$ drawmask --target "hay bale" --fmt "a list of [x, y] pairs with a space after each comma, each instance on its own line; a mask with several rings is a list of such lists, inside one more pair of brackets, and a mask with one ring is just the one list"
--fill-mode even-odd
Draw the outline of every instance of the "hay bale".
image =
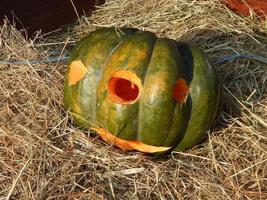
[[[267, 189], [266, 169], [267, 163], [267, 108], [266, 31], [260, 32], [262, 24], [253, 17], [243, 18], [233, 13], [215, 0], [192, 1], [188, 0], [132, 0], [109, 0], [89, 18], [84, 18], [75, 26], [50, 35], [45, 39], [38, 35], [32, 40], [27, 40], [13, 27], [6, 24], [0, 27], [0, 159], [0, 196], [9, 199], [174, 199], [267, 199]], [[208, 138], [203, 144], [185, 153], [175, 152], [169, 156], [158, 158], [147, 157], [135, 152], [123, 152], [102, 142], [97, 136], [88, 138], [91, 133], [87, 131], [82, 131], [73, 126], [69, 117], [62, 108], [63, 86], [63, 78], [66, 68], [65, 57], [76, 41], [92, 30], [105, 26], [130, 26], [154, 32], [160, 36], [164, 36], [188, 42], [204, 49], [213, 62], [224, 80], [224, 108], [222, 114]]]

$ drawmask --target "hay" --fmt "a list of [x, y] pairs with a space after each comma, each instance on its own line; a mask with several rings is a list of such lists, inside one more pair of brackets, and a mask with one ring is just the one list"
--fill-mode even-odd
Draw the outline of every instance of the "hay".
[[[267, 73], [266, 66], [267, 49], [266, 28], [254, 16], [243, 18], [234, 14], [216, 1], [166, 0], [110, 0], [89, 18], [84, 18], [75, 26], [52, 33], [45, 39], [38, 33], [33, 40], [25, 39], [20, 32], [7, 24], [0, 27], [0, 60], [5, 62], [0, 63], [0, 199], [71, 199], [221, 199], [267, 199]], [[96, 28], [108, 26], [130, 26], [154, 32], [159, 35], [185, 41], [203, 48], [215, 64], [224, 81], [224, 111], [215, 126], [213, 132], [203, 144], [185, 153], [175, 152], [171, 155], [160, 158], [147, 157], [136, 152], [123, 152], [102, 142], [98, 137], [85, 137], [83, 133], [89, 136], [89, 132], [79, 130], [73, 126], [68, 115], [64, 111], [62, 105], [62, 93], [63, 78], [66, 68], [66, 62], [49, 62], [49, 58], [54, 57], [64, 58], [77, 40]]]

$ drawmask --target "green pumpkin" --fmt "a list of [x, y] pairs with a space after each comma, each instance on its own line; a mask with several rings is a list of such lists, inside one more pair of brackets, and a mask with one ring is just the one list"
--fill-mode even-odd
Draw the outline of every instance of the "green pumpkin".
[[70, 111], [75, 121], [80, 127], [94, 130], [106, 141], [125, 150], [136, 150], [148, 153], [168, 152], [174, 149], [186, 150], [200, 143], [207, 133], [213, 123], [219, 107], [221, 92], [218, 75], [201, 50], [167, 38], [158, 38], [154, 33], [126, 28], [119, 29], [111, 28], [104, 28], [93, 32], [78, 43], [72, 52], [65, 79], [64, 92], [64, 105], [66, 110]]

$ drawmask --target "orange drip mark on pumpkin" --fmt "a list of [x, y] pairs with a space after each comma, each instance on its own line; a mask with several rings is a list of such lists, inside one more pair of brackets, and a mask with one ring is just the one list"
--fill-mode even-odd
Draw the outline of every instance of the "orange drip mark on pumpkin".
[[92, 128], [92, 130], [98, 133], [104, 141], [110, 144], [112, 144], [123, 150], [129, 151], [131, 150], [135, 150], [146, 153], [150, 153], [163, 152], [168, 150], [172, 147], [159, 147], [145, 144], [140, 141], [136, 140], [133, 140], [129, 141], [121, 139], [113, 135], [105, 129], [101, 128]]
[[175, 84], [173, 88], [173, 93], [172, 91], [173, 97], [177, 102], [181, 104], [185, 103], [190, 90], [186, 83], [185, 79], [178, 79]]
[[135, 102], [139, 99], [142, 88], [141, 80], [134, 73], [127, 71], [124, 70], [120, 71], [114, 72], [109, 80], [108, 86], [108, 90], [109, 96], [111, 100], [117, 103], [126, 104], [131, 104]]
[[74, 85], [83, 78], [86, 74], [88, 70], [84, 65], [81, 60], [76, 60], [78, 61], [74, 61], [70, 63], [69, 67], [68, 78], [69, 86]]

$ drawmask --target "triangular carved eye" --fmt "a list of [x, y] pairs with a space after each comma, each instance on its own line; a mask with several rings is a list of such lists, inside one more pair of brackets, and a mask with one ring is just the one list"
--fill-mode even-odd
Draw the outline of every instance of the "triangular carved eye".
[[190, 88], [188, 87], [186, 82], [185, 79], [178, 79], [175, 84], [173, 88], [173, 92], [172, 93], [173, 97], [178, 103], [182, 104], [186, 102], [187, 98], [187, 97], [189, 93]]
[[118, 71], [114, 73], [113, 73], [108, 83], [108, 90], [109, 96], [111, 100], [117, 103], [126, 104], [131, 104], [135, 102], [139, 99], [142, 87], [141, 82], [141, 80], [134, 73], [127, 71]]

